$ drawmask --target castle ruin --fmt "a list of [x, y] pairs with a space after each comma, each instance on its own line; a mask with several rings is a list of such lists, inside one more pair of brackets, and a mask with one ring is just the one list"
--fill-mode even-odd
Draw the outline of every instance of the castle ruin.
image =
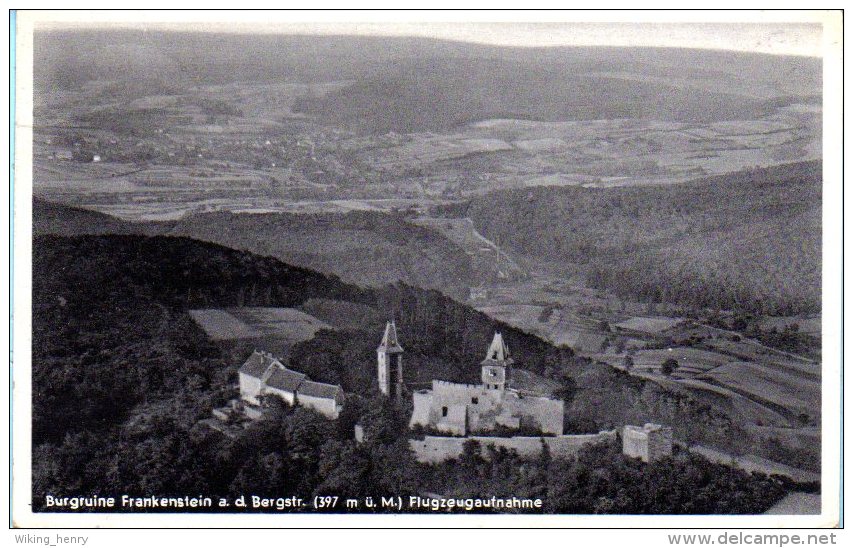
[[238, 370], [240, 395], [246, 415], [251, 418], [261, 417], [261, 397], [270, 395], [279, 397], [290, 405], [297, 405], [310, 408], [330, 419], [337, 419], [342, 409], [345, 394], [340, 386], [311, 381], [305, 374], [288, 368], [276, 357], [268, 353], [256, 350]]
[[503, 427], [508, 429], [537, 431], [547, 435], [562, 435], [563, 429], [564, 401], [520, 392], [508, 387], [509, 369], [513, 362], [501, 333], [496, 333], [481, 364], [481, 384], [464, 384], [433, 380], [431, 389], [417, 390], [413, 395], [413, 412], [410, 422], [410, 428], [419, 425], [445, 433], [458, 436], [487, 432]]

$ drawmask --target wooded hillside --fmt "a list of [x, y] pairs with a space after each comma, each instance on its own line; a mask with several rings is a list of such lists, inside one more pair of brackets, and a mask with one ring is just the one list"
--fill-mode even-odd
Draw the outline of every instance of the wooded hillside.
[[742, 310], [770, 314], [804, 314], [820, 312], [821, 284], [821, 203], [822, 179], [820, 162], [808, 162], [735, 173], [678, 185], [600, 189], [572, 187], [553, 187], [497, 192], [473, 200], [467, 210], [479, 231], [519, 254], [584, 273], [591, 287], [609, 290], [622, 297], [652, 302], [668, 302], [693, 307]]

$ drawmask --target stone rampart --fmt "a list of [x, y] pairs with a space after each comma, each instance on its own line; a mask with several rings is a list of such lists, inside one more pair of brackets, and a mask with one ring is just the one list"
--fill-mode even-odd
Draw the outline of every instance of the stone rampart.
[[616, 439], [616, 430], [591, 434], [532, 437], [523, 436], [507, 437], [496, 437], [480, 436], [458, 437], [426, 436], [423, 440], [415, 439], [410, 440], [410, 446], [419, 462], [428, 463], [439, 463], [452, 458], [458, 458], [462, 453], [464, 443], [472, 438], [480, 443], [484, 457], [488, 457], [488, 453], [485, 449], [489, 444], [497, 448], [504, 448], [515, 451], [522, 457], [537, 457], [541, 452], [543, 442], [548, 446], [551, 456], [555, 458], [563, 458], [573, 456], [585, 445], [604, 441], [612, 441]]

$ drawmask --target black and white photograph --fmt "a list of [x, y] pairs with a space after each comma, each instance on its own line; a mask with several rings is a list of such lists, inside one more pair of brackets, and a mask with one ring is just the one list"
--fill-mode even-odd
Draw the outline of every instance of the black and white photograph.
[[841, 11], [777, 12], [710, 13], [704, 21], [676, 11], [655, 14], [542, 12], [540, 22], [420, 13], [326, 21], [318, 14], [231, 12], [17, 12], [14, 205], [14, 343], [12, 363], [12, 519], [14, 527], [229, 526], [622, 527], [749, 524], [764, 527], [838, 527], [841, 501]]

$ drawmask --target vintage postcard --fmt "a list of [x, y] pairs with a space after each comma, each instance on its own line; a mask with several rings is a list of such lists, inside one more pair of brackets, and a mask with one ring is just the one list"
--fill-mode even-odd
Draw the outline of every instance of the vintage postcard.
[[841, 11], [468, 13], [465, 20], [451, 12], [18, 12], [15, 20], [14, 329], [12, 372], [12, 525], [24, 527], [836, 527], [841, 520]]

